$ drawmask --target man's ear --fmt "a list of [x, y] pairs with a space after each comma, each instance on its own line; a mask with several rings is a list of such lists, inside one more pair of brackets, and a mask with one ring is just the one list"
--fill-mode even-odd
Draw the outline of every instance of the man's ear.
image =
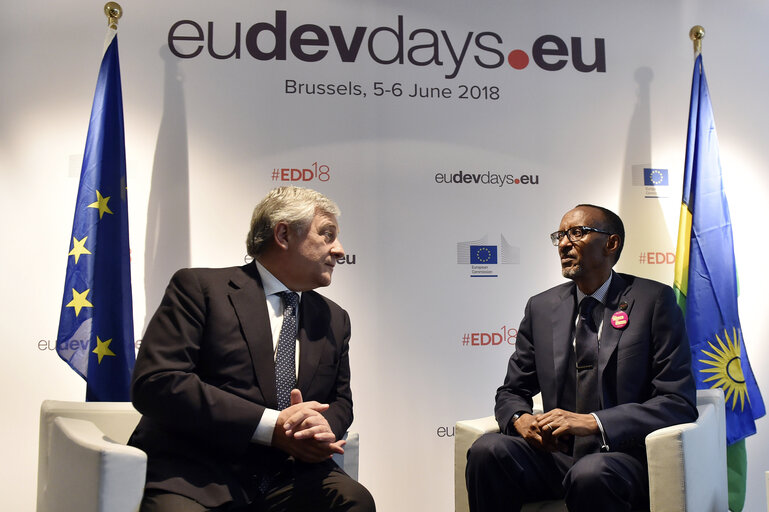
[[273, 232], [275, 244], [282, 249], [285, 250], [288, 248], [289, 230], [290, 231], [288, 224], [282, 221], [277, 223], [275, 227]]
[[617, 234], [613, 234], [608, 237], [606, 245], [606, 249], [607, 255], [614, 255], [620, 247], [620, 238]]

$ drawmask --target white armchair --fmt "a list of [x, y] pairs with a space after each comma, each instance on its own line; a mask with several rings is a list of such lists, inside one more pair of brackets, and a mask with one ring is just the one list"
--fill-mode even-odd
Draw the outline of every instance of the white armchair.
[[[725, 512], [728, 508], [728, 500], [726, 468], [726, 444], [724, 399], [721, 389], [697, 390], [697, 405], [699, 416], [696, 422], [676, 425], [657, 430], [646, 437], [647, 458], [649, 465], [650, 506], [651, 512], [675, 511], [680, 512]], [[483, 418], [456, 422], [455, 431], [455, 512], [469, 512], [465, 478], [466, 454], [473, 442], [484, 433], [499, 431], [495, 418], [491, 416]], [[524, 512], [544, 512], [567, 511], [563, 501], [547, 501], [528, 504], [522, 508]], [[542, 406], [535, 401], [535, 410]]]
[[78, 402], [44, 401], [41, 407], [39, 448], [37, 512], [137, 512], [142, 498], [146, 474], [146, 454], [139, 449], [125, 445], [141, 416], [128, 402]]
[[[139, 449], [125, 445], [142, 415], [128, 402], [79, 402], [44, 401], [41, 406], [38, 475], [37, 512], [137, 512], [142, 499], [146, 475], [147, 455]], [[354, 479], [358, 479], [359, 435], [348, 431], [344, 455], [334, 459]]]

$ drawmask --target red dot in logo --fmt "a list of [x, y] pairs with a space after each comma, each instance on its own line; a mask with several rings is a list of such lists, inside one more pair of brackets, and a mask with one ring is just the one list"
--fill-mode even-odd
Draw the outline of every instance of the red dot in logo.
[[520, 182], [520, 180], [518, 179], [513, 180], [515, 181], [515, 184], [519, 184]]
[[529, 56], [522, 50], [514, 50], [509, 53], [508, 57], [508, 61], [511, 67], [518, 70], [523, 69], [528, 66], [529, 62]]

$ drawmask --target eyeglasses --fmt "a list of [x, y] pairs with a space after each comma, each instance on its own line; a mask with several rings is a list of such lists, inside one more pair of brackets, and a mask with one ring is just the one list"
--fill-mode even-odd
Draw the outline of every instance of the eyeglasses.
[[587, 233], [593, 232], [610, 235], [613, 235], [610, 232], [603, 230], [586, 226], [574, 226], [566, 230], [553, 232], [550, 236], [551, 241], [554, 246], [558, 246], [562, 238], [566, 236], [570, 242], [574, 243], [582, 239]]

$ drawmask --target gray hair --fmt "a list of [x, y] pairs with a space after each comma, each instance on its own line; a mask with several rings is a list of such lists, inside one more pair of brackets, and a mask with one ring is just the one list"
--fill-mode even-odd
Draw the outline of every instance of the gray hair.
[[322, 194], [312, 189], [290, 186], [286, 186], [273, 189], [267, 195], [254, 209], [246, 242], [247, 252], [249, 256], [256, 258], [271, 243], [275, 226], [280, 222], [286, 222], [292, 230], [301, 236], [306, 233], [314, 217], [317, 213], [337, 216], [341, 215], [339, 207], [331, 200]]

